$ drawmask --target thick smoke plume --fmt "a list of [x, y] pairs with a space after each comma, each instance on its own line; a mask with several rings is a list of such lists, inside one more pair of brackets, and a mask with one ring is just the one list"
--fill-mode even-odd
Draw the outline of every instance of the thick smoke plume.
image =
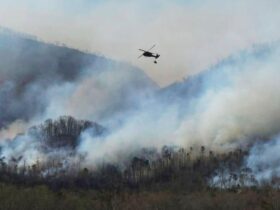
[[[107, 113], [112, 117], [113, 108], [116, 112], [124, 109], [129, 103], [133, 103], [130, 92], [137, 92], [136, 97], [140, 95], [144, 96], [148, 92], [145, 90], [157, 88], [156, 86], [141, 70], [97, 56], [70, 49], [66, 47], [60, 47], [50, 44], [40, 43], [28, 37], [23, 37], [9, 31], [0, 34], [0, 53], [1, 57], [0, 68], [0, 128], [7, 130], [11, 123], [20, 122], [42, 121], [42, 118], [58, 117], [54, 115], [69, 114], [83, 118], [87, 118], [94, 114], [98, 115], [95, 119], [99, 120], [98, 116]], [[107, 97], [111, 99], [110, 103]]]
[[125, 124], [104, 139], [98, 140], [94, 140], [85, 133], [82, 137], [81, 151], [87, 151], [87, 148], [94, 148], [88, 154], [89, 161], [94, 161], [105, 156], [115, 161], [119, 154], [125, 154], [125, 151], [132, 151], [142, 147], [155, 147], [159, 148], [165, 145], [177, 145], [185, 147], [189, 147], [193, 145], [204, 145], [214, 150], [223, 152], [243, 146], [250, 146], [255, 140], [260, 138], [267, 139], [279, 132], [280, 119], [279, 114], [280, 97], [279, 92], [280, 84], [280, 80], [278, 68], [279, 64], [279, 46], [264, 45], [239, 53], [221, 62], [207, 71], [199, 75], [189, 78], [184, 82], [180, 84], [175, 84], [167, 88], [158, 94], [156, 98], [146, 101], [143, 105], [142, 109], [135, 112], [128, 116]]
[[246, 161], [246, 165], [252, 169], [256, 177], [259, 181], [270, 181], [271, 178], [276, 178], [280, 176], [280, 169], [279, 162], [280, 158], [279, 151], [280, 147], [279, 140], [279, 135], [269, 140], [271, 141], [264, 142], [260, 142], [256, 143], [250, 151], [249, 157], [248, 157]]
[[[28, 132], [28, 128], [40, 124], [45, 120], [51, 118], [55, 119], [63, 115], [71, 115], [80, 119], [90, 119], [114, 124], [113, 119], [117, 122], [122, 120], [124, 115], [139, 106], [138, 101], [152, 94], [157, 88], [156, 84], [151, 80], [140, 70], [127, 64], [119, 63], [110, 60], [103, 57], [85, 53], [65, 47], [59, 47], [52, 44], [41, 43], [36, 41], [32, 37], [19, 35], [13, 32], [6, 30], [0, 34], [0, 52], [2, 59], [0, 63], [0, 106], [1, 110], [0, 117], [0, 136], [3, 143], [2, 148], [2, 155], [7, 157], [17, 156], [21, 156], [26, 163], [33, 163], [38, 159], [44, 159], [40, 153], [40, 149], [41, 145], [37, 136], [32, 135]], [[7, 139], [13, 139], [11, 144], [6, 142]]]
[[[61, 148], [54, 150], [47, 149], [42, 152], [40, 138], [37, 134], [26, 132], [26, 128], [50, 118], [57, 118], [63, 115], [70, 115], [80, 119], [96, 121], [106, 128], [106, 135], [93, 135], [91, 131], [86, 129], [79, 134], [73, 157], [83, 156], [83, 166], [92, 167], [101, 162], [109, 162], [120, 163], [142, 148], [152, 148], [159, 149], [165, 145], [188, 147], [196, 145], [203, 145], [215, 151], [224, 152], [241, 147], [248, 148], [255, 144], [257, 140], [262, 139], [260, 144], [267, 155], [270, 147], [265, 143], [265, 139], [269, 139], [280, 132], [280, 118], [279, 114], [280, 100], [280, 91], [279, 62], [280, 51], [279, 42], [272, 45], [262, 45], [237, 53], [199, 74], [188, 78], [184, 81], [161, 89], [140, 70], [131, 66], [66, 48], [43, 44], [27, 39], [19, 39], [12, 36], [14, 46], [10, 50], [5, 44], [12, 38], [4, 36], [0, 41], [1, 46], [6, 46], [0, 53], [4, 54], [12, 50], [11, 54], [16, 56], [9, 56], [6, 61], [2, 62], [0, 72], [1, 76], [0, 91], [1, 121], [2, 155], [9, 157], [16, 156], [29, 163], [33, 163], [38, 159], [48, 159], [55, 155], [69, 154], [67, 149]], [[262, 162], [261, 158], [254, 162], [254, 151], [259, 151], [259, 146], [255, 146], [248, 160], [248, 164], [255, 168]], [[19, 130], [25, 134], [13, 137]], [[35, 55], [40, 58], [33, 59]]]

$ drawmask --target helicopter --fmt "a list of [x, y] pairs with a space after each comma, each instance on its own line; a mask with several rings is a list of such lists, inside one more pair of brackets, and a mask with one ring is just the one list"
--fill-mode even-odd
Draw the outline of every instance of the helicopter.
[[138, 59], [142, 57], [142, 56], [147, 57], [151, 57], [155, 58], [154, 63], [157, 64], [157, 61], [156, 60], [161, 56], [159, 54], [153, 53], [149, 51], [151, 50], [157, 45], [153, 45], [149, 50], [138, 49], [141, 51], [143, 51], [143, 52], [138, 58]]

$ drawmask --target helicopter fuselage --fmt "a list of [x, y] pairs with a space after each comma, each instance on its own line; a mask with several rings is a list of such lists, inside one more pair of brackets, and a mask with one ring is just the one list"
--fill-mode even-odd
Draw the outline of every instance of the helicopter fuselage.
[[148, 53], [147, 51], [143, 53], [143, 56], [150, 57], [154, 57], [153, 53], [149, 52]]
[[143, 54], [143, 56], [148, 57], [153, 57], [157, 59], [159, 56], [158, 54], [150, 53], [152, 52], [145, 51]]

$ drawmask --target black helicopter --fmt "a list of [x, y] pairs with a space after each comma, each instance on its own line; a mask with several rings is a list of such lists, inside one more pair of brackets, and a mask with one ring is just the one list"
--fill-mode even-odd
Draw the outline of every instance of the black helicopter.
[[154, 45], [148, 50], [138, 49], [141, 51], [143, 51], [143, 55], [142, 53], [138, 58], [138, 59], [142, 57], [143, 56], [147, 57], [151, 57], [155, 58], [154, 62], [156, 65], [157, 61], [156, 60], [161, 56], [158, 54], [156, 54], [149, 51], [154, 48], [156, 45]]

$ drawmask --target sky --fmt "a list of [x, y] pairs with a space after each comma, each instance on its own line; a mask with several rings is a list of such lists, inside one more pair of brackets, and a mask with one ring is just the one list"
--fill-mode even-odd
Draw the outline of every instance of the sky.
[[[117, 0], [12, 0], [0, 0], [0, 25], [17, 31], [35, 35], [41, 39], [50, 42], [60, 42], [72, 47], [90, 51], [114, 59], [127, 62], [141, 68], [162, 87], [202, 71], [217, 63], [223, 59], [242, 50], [249, 48], [254, 45], [266, 43], [271, 43], [280, 39], [280, 0], [176, 0], [172, 1], [164, 0]], [[147, 49], [155, 44], [154, 52], [161, 54], [158, 64], [154, 64], [152, 59], [141, 58], [137, 59], [140, 54], [139, 48]]]

